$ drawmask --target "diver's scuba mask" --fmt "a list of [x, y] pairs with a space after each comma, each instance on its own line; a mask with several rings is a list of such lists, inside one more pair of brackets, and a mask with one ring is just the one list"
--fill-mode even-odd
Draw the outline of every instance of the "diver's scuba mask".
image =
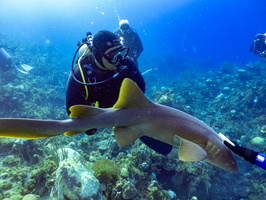
[[109, 63], [114, 64], [115, 64], [124, 60], [128, 54], [129, 50], [130, 49], [123, 46], [119, 46], [121, 47], [116, 47], [113, 51], [113, 48], [110, 49], [105, 52], [105, 54], [103, 54], [103, 56]]
[[129, 29], [129, 24], [125, 23], [121, 25], [120, 28], [121, 30], [125, 31]]
[[120, 30], [122, 33], [123, 34], [131, 32], [130, 31], [130, 29], [129, 24], [125, 23], [126, 24], [122, 24], [120, 27]]

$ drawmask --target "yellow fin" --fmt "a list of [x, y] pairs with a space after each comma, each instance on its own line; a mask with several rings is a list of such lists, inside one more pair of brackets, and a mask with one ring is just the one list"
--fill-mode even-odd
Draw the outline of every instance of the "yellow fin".
[[130, 144], [139, 138], [142, 134], [139, 132], [130, 128], [126, 127], [114, 127], [113, 130], [115, 134], [116, 140], [118, 145], [122, 147]]
[[[207, 152], [200, 146], [190, 141], [186, 140], [182, 138], [180, 138], [179, 158], [179, 159], [183, 161], [193, 162], [205, 160], [207, 157]], [[175, 135], [174, 137], [179, 137]]]
[[71, 131], [68, 131], [63, 134], [66, 136], [71, 136], [81, 133], [81, 131], [75, 130]]
[[85, 105], [74, 105], [69, 108], [70, 113], [69, 117], [74, 118], [85, 118], [87, 117], [96, 115], [102, 112], [103, 112], [103, 110], [99, 108], [89, 106]]
[[94, 105], [94, 107], [100, 107], [99, 101], [96, 101]]
[[127, 78], [125, 78], [122, 83], [121, 86], [119, 96], [117, 101], [113, 107], [113, 109], [116, 109], [128, 107], [149, 107], [149, 106], [154, 103], [152, 102], [145, 96], [141, 90], [131, 79]]

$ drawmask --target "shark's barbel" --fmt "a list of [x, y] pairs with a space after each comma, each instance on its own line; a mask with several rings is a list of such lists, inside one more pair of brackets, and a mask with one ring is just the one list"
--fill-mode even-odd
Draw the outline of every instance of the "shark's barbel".
[[230, 150], [223, 144], [223, 140], [214, 130], [198, 119], [190, 115], [176, 109], [155, 103], [146, 98], [141, 91], [131, 79], [124, 79], [120, 91], [119, 97], [115, 105], [111, 108], [104, 109], [81, 105], [75, 105], [70, 108], [71, 113], [70, 116], [73, 119], [61, 120], [43, 120], [4, 118], [0, 118], [0, 137], [8, 137], [28, 139], [34, 139], [57, 136], [64, 133], [68, 136], [84, 132], [93, 128], [110, 128], [114, 127], [114, 131], [118, 145], [123, 146], [127, 145], [133, 142], [141, 136], [145, 135], [172, 145], [179, 148], [179, 160], [192, 162], [204, 160], [227, 171], [234, 172], [238, 172], [238, 166]]

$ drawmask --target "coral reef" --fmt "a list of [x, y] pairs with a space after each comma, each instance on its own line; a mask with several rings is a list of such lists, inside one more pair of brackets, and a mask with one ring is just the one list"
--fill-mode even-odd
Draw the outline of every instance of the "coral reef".
[[[266, 186], [262, 169], [237, 158], [240, 166], [240, 173], [236, 174], [229, 173], [210, 165], [204, 161], [192, 163], [178, 161], [177, 147], [167, 156], [163, 156], [153, 151], [139, 141], [126, 147], [121, 148], [117, 145], [111, 129], [100, 129], [95, 135], [89, 136], [81, 134], [70, 137], [59, 136], [55, 138], [51, 138], [36, 140], [25, 140], [5, 138], [0, 138], [1, 157], [0, 162], [0, 199], [38, 199], [42, 200], [51, 199], [110, 199], [123, 200], [127, 199], [138, 200], [142, 199], [153, 200], [161, 199], [168, 200], [224, 199], [228, 200], [241, 199], [250, 200], [264, 198], [266, 194]], [[153, 70], [145, 75], [147, 82], [147, 95], [156, 102], [179, 109], [195, 116], [214, 128], [218, 132], [222, 132], [231, 139], [239, 142], [240, 144], [260, 152], [265, 152], [266, 115], [266, 79], [266, 63], [263, 59], [259, 61], [240, 67], [233, 63], [225, 63], [220, 71], [211, 71], [202, 74], [194, 71], [190, 68], [168, 82], [159, 71]], [[18, 53], [18, 58], [33, 58], [27, 61], [36, 68], [28, 75], [20, 74], [13, 69], [0, 73], [0, 83], [5, 87], [0, 87], [1, 117], [21, 117], [47, 119], [63, 119], [67, 117], [65, 110], [65, 86], [68, 72], [55, 66], [57, 56], [43, 50], [34, 43], [29, 48], [34, 53], [23, 51], [25, 57]]]

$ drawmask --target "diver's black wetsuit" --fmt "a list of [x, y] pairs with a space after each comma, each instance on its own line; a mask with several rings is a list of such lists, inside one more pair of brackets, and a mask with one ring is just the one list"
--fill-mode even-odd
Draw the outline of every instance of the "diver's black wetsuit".
[[[85, 86], [75, 81], [72, 74], [70, 76], [68, 80], [66, 96], [66, 108], [69, 115], [69, 107], [76, 104], [91, 105], [97, 101], [99, 102], [99, 106], [102, 108], [112, 107], [118, 99], [119, 91], [122, 82], [124, 78], [129, 78], [136, 82], [136, 83], [144, 93], [145, 91], [145, 82], [140, 72], [133, 61], [131, 59], [127, 58], [122, 61], [122, 65], [118, 67], [118, 70], [114, 71], [107, 70], [103, 70], [97, 67], [93, 57], [90, 53], [86, 58], [81, 61], [81, 65], [83, 69], [84, 74], [87, 78], [91, 83], [104, 81], [110, 78], [110, 80], [99, 84], [93, 85], [88, 85], [88, 91], [89, 95], [87, 101], [86, 98]], [[75, 66], [74, 72], [77, 79], [81, 81], [81, 76], [79, 68]]]
[[255, 38], [251, 46], [250, 47], [250, 51], [254, 53], [254, 54], [258, 54], [262, 57], [266, 57], [266, 34], [257, 34], [255, 37]]
[[[70, 106], [79, 104], [86, 105], [91, 105], [97, 101], [99, 102], [99, 107], [103, 108], [112, 107], [115, 103], [117, 101], [121, 84], [124, 78], [129, 78], [136, 82], [136, 83], [144, 93], [146, 84], [142, 76], [135, 63], [131, 59], [127, 58], [122, 61], [120, 66], [118, 66], [118, 70], [114, 71], [107, 70], [103, 70], [97, 67], [92, 54], [88, 54], [81, 62], [82, 69], [85, 76], [91, 83], [105, 81], [105, 82], [98, 84], [88, 86], [88, 98], [86, 101], [86, 95], [85, 86], [75, 81], [72, 74], [69, 77], [67, 86], [66, 97], [66, 107], [68, 115]], [[161, 154], [166, 155], [171, 152], [172, 146], [163, 142], [154, 139], [146, 136], [143, 136], [139, 139], [149, 147]], [[81, 74], [79, 68], [76, 66], [74, 69], [75, 77], [81, 81]]]

